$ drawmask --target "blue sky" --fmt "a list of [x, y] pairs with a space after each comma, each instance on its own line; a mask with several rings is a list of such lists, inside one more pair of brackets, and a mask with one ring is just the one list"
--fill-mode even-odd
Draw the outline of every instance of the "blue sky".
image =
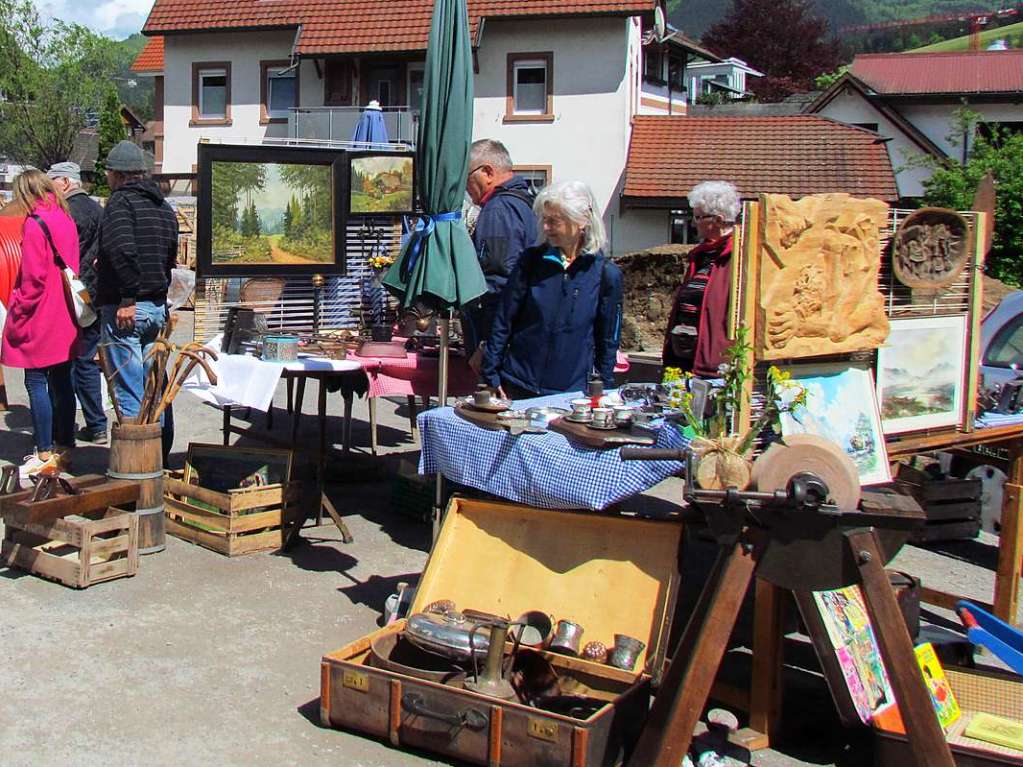
[[67, 22], [74, 22], [90, 28], [94, 31], [116, 39], [122, 39], [140, 30], [153, 4], [153, 0], [32, 0], [42, 16], [57, 18]]

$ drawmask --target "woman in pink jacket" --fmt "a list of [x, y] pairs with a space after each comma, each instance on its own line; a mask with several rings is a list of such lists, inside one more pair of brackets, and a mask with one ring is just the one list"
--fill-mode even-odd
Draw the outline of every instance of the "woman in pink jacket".
[[75, 403], [70, 374], [70, 362], [74, 356], [78, 332], [65, 292], [54, 249], [66, 265], [78, 273], [79, 255], [77, 230], [64, 202], [44, 173], [33, 169], [24, 172], [14, 180], [14, 196], [29, 212], [23, 230], [21, 267], [12, 292], [0, 353], [0, 364], [11, 367], [24, 368], [37, 452], [27, 457], [21, 468], [22, 476], [30, 476], [42, 470], [55, 471], [61, 469], [61, 455], [74, 444]]

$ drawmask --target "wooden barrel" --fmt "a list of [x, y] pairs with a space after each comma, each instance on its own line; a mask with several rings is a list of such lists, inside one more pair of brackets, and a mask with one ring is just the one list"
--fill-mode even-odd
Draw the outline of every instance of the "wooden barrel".
[[165, 525], [163, 496], [162, 429], [160, 423], [144, 424], [123, 423], [112, 425], [108, 477], [136, 481], [140, 483], [140, 494], [134, 514], [138, 517], [138, 554], [149, 554], [161, 551], [165, 548]]

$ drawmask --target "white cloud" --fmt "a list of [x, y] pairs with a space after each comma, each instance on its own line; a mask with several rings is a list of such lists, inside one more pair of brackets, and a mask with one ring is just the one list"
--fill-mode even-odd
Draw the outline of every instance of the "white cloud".
[[54, 18], [83, 25], [98, 33], [117, 39], [121, 39], [140, 30], [153, 4], [153, 0], [33, 0], [36, 7], [45, 18]]

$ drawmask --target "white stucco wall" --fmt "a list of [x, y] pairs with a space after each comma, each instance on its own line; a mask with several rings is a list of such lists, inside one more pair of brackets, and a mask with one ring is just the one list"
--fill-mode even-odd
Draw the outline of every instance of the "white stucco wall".
[[[165, 36], [165, 93], [164, 126], [165, 133], [163, 173], [191, 173], [196, 160], [196, 147], [201, 137], [216, 140], [259, 140], [267, 136], [287, 137], [287, 124], [260, 125], [260, 61], [288, 59], [294, 40], [294, 31], [182, 35]], [[189, 126], [192, 116], [192, 62], [231, 61], [231, 126]], [[323, 85], [316, 75], [312, 62], [303, 62], [299, 75], [301, 105], [322, 104]]]
[[[895, 108], [948, 155], [958, 160], [962, 159], [963, 148], [961, 136], [949, 137], [957, 130], [955, 113], [962, 105], [958, 103], [919, 104], [915, 103], [898, 103]], [[985, 122], [989, 121], [1016, 122], [1023, 121], [1023, 103], [985, 102], [979, 99], [971, 99], [967, 107], [980, 115], [980, 120]]]
[[[511, 21], [487, 20], [479, 51], [479, 73], [475, 80], [475, 110], [474, 139], [493, 138], [505, 143], [516, 165], [551, 165], [553, 180], [581, 179], [591, 185], [610, 232], [615, 232], [617, 215], [617, 192], [624, 169], [630, 130], [629, 58], [634, 49], [638, 50], [638, 27], [622, 17], [549, 21]], [[507, 57], [509, 53], [553, 51], [553, 122], [505, 122], [507, 87]]]
[[896, 178], [900, 197], [920, 197], [923, 193], [923, 182], [930, 177], [931, 171], [924, 167], [910, 167], [910, 159], [922, 157], [923, 153], [918, 146], [907, 138], [905, 134], [872, 105], [857, 93], [845, 90], [828, 103], [818, 114], [849, 124], [877, 123], [879, 135], [892, 139], [886, 144]]

